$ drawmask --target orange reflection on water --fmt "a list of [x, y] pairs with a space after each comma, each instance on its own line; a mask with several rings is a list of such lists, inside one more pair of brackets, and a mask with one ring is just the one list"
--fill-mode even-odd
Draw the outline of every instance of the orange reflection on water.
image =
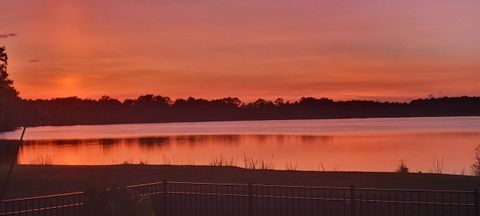
[[309, 135], [184, 135], [169, 136], [105, 139], [53, 140], [28, 140], [20, 151], [19, 164], [39, 164], [46, 163], [70, 165], [97, 165], [145, 162], [151, 164], [202, 165], [210, 165], [213, 161], [221, 159], [232, 165], [244, 167], [244, 158], [271, 163], [274, 169], [296, 168], [300, 170], [381, 171], [394, 171], [400, 160], [405, 160], [412, 171], [419, 171], [426, 172], [431, 171], [435, 160], [443, 162], [443, 172], [469, 174], [475, 146], [480, 144], [480, 132], [467, 132], [415, 133], [407, 133], [364, 135], [335, 135], [331, 136]]

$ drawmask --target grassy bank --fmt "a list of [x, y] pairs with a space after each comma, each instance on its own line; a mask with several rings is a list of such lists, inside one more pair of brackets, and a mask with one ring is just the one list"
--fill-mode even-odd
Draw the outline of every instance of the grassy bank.
[[7, 193], [8, 198], [78, 191], [82, 191], [84, 186], [86, 177], [93, 175], [103, 176], [113, 183], [117, 184], [128, 185], [166, 180], [175, 181], [209, 182], [216, 183], [248, 183], [294, 185], [325, 186], [347, 186], [389, 188], [422, 189], [442, 189], [471, 190], [475, 188], [480, 188], [480, 177], [451, 175], [429, 174], [414, 173], [410, 174], [362, 172], [331, 172], [297, 171], [257, 170], [252, 170], [230, 167], [187, 166], [127, 165], [103, 166], [43, 166], [21, 165], [15, 167]]

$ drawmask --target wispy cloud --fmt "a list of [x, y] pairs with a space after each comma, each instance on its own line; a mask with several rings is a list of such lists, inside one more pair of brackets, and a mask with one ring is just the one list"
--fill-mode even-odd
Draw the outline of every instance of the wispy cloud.
[[4, 34], [0, 34], [0, 39], [6, 39], [6, 38], [18, 36], [18, 34], [16, 33], [8, 33]]

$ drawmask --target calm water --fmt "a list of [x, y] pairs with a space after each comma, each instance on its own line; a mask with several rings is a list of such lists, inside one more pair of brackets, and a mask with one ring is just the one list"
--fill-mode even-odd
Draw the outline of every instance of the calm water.
[[[141, 124], [86, 126], [40, 127], [27, 129], [25, 145], [21, 148], [19, 162], [23, 164], [39, 164], [43, 163], [92, 165], [97, 164], [118, 164], [126, 161], [130, 163], [146, 162], [150, 164], [168, 164], [207, 165], [219, 160], [238, 166], [264, 163], [276, 169], [322, 170], [393, 171], [401, 160], [405, 160], [412, 171], [427, 172], [433, 170], [433, 165], [436, 160], [444, 172], [469, 174], [475, 147], [480, 144], [480, 117], [447, 117], [445, 118], [395, 118], [373, 119], [317, 120], [261, 121]], [[20, 135], [20, 131], [0, 133], [0, 139], [17, 139]]]

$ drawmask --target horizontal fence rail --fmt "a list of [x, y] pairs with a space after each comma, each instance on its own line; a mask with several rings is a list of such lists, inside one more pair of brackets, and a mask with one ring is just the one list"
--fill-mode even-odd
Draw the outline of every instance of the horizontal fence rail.
[[32, 197], [27, 198], [15, 199], [3, 200], [0, 204], [0, 216], [35, 215], [81, 215], [80, 212], [81, 209], [84, 204], [83, 197], [84, 197], [82, 192], [77, 192], [75, 193], [69, 193], [53, 195]]
[[[128, 186], [127, 191], [136, 197], [151, 200], [151, 207], [155, 215], [167, 216], [216, 216], [309, 216], [381, 216], [385, 215], [400, 216], [480, 216], [479, 195], [478, 190], [468, 191], [438, 190], [408, 190], [344, 187], [314, 187], [252, 184], [221, 184], [165, 181], [153, 183]], [[81, 212], [85, 205], [85, 193], [75, 193], [7, 200], [0, 203], [0, 216], [7, 215], [82, 215]]]

